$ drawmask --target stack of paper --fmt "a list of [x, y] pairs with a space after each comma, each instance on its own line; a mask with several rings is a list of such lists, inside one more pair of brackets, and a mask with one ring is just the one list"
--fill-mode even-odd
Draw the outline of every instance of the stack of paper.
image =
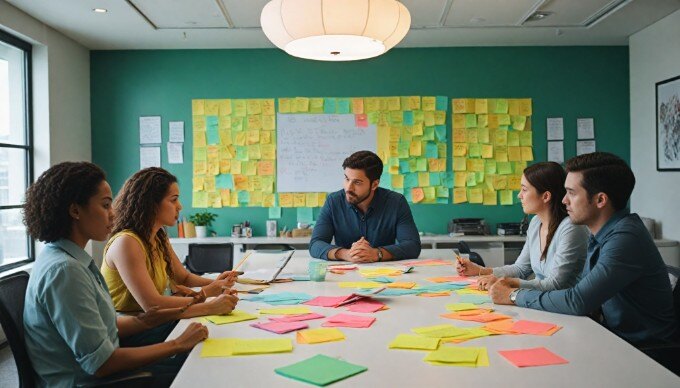
[[228, 357], [236, 355], [246, 355], [274, 353], [291, 352], [293, 348], [292, 343], [290, 339], [249, 339], [225, 338], [213, 339], [209, 338], [202, 343], [201, 357]]
[[338, 314], [334, 316], [329, 318], [326, 322], [321, 325], [324, 327], [339, 327], [362, 328], [368, 328], [375, 322], [376, 318], [372, 317], [351, 315], [349, 314]]
[[319, 386], [324, 386], [342, 380], [360, 373], [366, 371], [367, 368], [323, 355], [317, 355], [309, 359], [284, 367], [275, 369], [276, 373], [286, 377], [305, 382]]
[[285, 322], [269, 321], [271, 322], [258, 323], [254, 323], [250, 325], [250, 326], [279, 334], [283, 334], [294, 331], [309, 328], [308, 324], [301, 322]]
[[290, 315], [279, 317], [273, 317], [269, 318], [270, 321], [283, 322], [294, 322], [324, 318], [325, 316], [320, 314], [314, 313], [306, 313], [308, 314]]
[[345, 338], [344, 334], [339, 329], [335, 328], [319, 328], [317, 329], [310, 329], [299, 331], [298, 330], [296, 338], [298, 343], [303, 344], [314, 344], [327, 342], [340, 341], [344, 340]]
[[429, 353], [423, 360], [433, 365], [468, 367], [472, 367], [489, 366], [488, 354], [485, 347], [472, 347], [468, 348], [448, 346], [443, 346], [435, 351]]
[[319, 296], [312, 299], [308, 301], [304, 302], [304, 304], [312, 306], [330, 307], [334, 307], [349, 299], [352, 295], [346, 295], [344, 296]]
[[205, 316], [204, 318], [214, 324], [225, 324], [238, 322], [256, 319], [259, 318], [255, 315], [253, 315], [240, 310], [233, 310], [232, 312], [226, 315], [213, 315]]
[[555, 354], [543, 347], [537, 348], [500, 351], [498, 353], [509, 361], [509, 362], [518, 367], [544, 366], [549, 365], [568, 364], [567, 360]]
[[291, 305], [298, 304], [309, 301], [313, 297], [305, 293], [282, 292], [284, 293], [259, 295], [242, 299], [254, 302], [262, 302], [267, 303], [273, 305]]
[[506, 320], [501, 320], [490, 322], [483, 326], [484, 329], [495, 334], [499, 334], [516, 335], [521, 334], [510, 329], [514, 325], [514, 321], [510, 319], [504, 319]]
[[378, 301], [373, 300], [369, 298], [365, 298], [367, 299], [360, 300], [347, 305], [349, 311], [353, 312], [366, 313], [372, 313], [378, 311], [387, 309], [386, 305]]
[[417, 335], [403, 334], [399, 334], [389, 345], [389, 349], [397, 349], [420, 350], [434, 350], [439, 347], [440, 339], [438, 338], [431, 338]]

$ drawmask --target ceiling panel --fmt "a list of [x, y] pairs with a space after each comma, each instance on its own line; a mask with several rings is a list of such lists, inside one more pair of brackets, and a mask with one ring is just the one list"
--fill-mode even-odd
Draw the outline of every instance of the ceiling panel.
[[225, 28], [229, 27], [228, 23], [219, 7], [218, 3], [214, 0], [128, 0], [133, 4], [159, 29], [174, 28]]
[[217, 0], [222, 1], [235, 27], [256, 28], [260, 28], [260, 15], [263, 8], [270, 0]]
[[453, 0], [452, 5], [446, 19], [445, 25], [452, 27], [473, 27], [496, 26], [512, 26], [516, 25], [522, 21], [524, 17], [544, 2], [543, 0]]
[[412, 27], [435, 26], [439, 26], [448, 1], [452, 0], [401, 0], [401, 3], [409, 10], [411, 17], [411, 23]]
[[539, 8], [542, 11], [552, 12], [552, 14], [544, 19], [526, 22], [526, 25], [537, 26], [582, 26], [590, 18], [600, 12], [631, 0], [551, 0]]

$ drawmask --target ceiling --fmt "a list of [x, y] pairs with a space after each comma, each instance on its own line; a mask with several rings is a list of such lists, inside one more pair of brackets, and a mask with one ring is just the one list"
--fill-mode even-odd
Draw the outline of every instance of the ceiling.
[[[627, 45], [629, 36], [679, 9], [680, 0], [401, 0], [411, 13], [412, 21], [411, 30], [397, 47], [497, 46], [533, 45]], [[6, 1], [92, 50], [145, 49], [252, 48], [274, 48], [266, 38], [259, 25], [260, 12], [268, 0], [8, 0]], [[530, 20], [530, 16], [537, 11], [551, 12], [549, 16], [539, 20]], [[94, 13], [93, 8], [107, 8], [107, 13]]]

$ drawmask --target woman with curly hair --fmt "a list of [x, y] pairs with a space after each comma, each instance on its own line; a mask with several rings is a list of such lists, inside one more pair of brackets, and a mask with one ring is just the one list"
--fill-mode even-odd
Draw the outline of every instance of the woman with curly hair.
[[[114, 202], [116, 217], [111, 237], [105, 248], [101, 270], [110, 289], [116, 310], [123, 313], [135, 313], [141, 310], [146, 311], [155, 306], [163, 308], [174, 307], [187, 307], [181, 318], [216, 314], [225, 314], [233, 311], [238, 299], [230, 290], [234, 282], [234, 274], [228, 271], [221, 274], [213, 281], [191, 273], [184, 268], [171, 246], [163, 226], [174, 226], [182, 208], [179, 198], [179, 189], [176, 177], [162, 168], [147, 168], [136, 173], [126, 181]], [[200, 292], [194, 292], [189, 287], [201, 287]], [[176, 295], [168, 295], [168, 288]], [[206, 297], [217, 297], [206, 302]]]
[[119, 339], [142, 332], [154, 326], [177, 318], [182, 309], [155, 309], [137, 316], [117, 317], [105, 282], [90, 255], [83, 249], [90, 240], [105, 240], [113, 225], [112, 194], [103, 171], [94, 164], [85, 162], [67, 162], [50, 167], [27, 191], [23, 214], [28, 233], [47, 244], [36, 259], [28, 284], [23, 317], [27, 350], [37, 377], [37, 386], [73, 386], [81, 382], [102, 383], [97, 378], [142, 367], [153, 363], [147, 370], [166, 373], [157, 375], [153, 385], [168, 385], [181, 366], [187, 355], [171, 357], [186, 352], [208, 336], [207, 327], [194, 322], [175, 340], [143, 347], [127, 348], [119, 347]]

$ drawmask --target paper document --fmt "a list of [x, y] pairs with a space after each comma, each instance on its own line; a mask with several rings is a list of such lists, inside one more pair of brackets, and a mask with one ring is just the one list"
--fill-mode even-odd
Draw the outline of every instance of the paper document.
[[168, 163], [173, 164], [183, 164], [183, 143], [175, 143], [167, 142]]
[[140, 147], [140, 170], [148, 167], [161, 167], [161, 152], [160, 147]]
[[140, 144], [161, 144], [161, 116], [140, 116], [139, 119], [139, 124]]
[[182, 143], [184, 142], [184, 121], [170, 121], [169, 124], [169, 142]]
[[594, 130], [594, 122], [593, 118], [578, 118], [577, 121], [577, 131], [578, 139], [595, 139]]

